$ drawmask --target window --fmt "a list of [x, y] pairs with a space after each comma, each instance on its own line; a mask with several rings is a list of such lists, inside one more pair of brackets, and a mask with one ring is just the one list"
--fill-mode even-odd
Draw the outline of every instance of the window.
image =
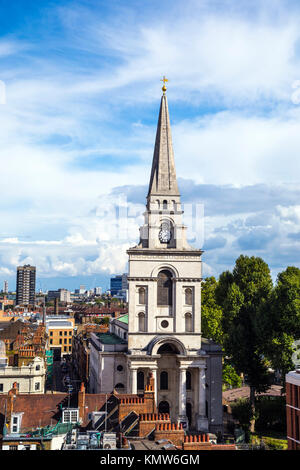
[[0, 383], [0, 392], [3, 392], [3, 383]]
[[50, 336], [53, 336], [53, 331], [50, 331]]
[[193, 331], [193, 327], [192, 314], [190, 313], [186, 313], [185, 316], [185, 331], [187, 332], [191, 332]]
[[72, 335], [72, 331], [69, 331], [69, 335]]
[[72, 342], [72, 339], [70, 337], [69, 339], [69, 344], [73, 343]]
[[164, 270], [159, 273], [158, 277], [157, 290], [157, 305], [160, 306], [171, 306], [172, 304], [172, 275], [169, 271], [165, 270]]
[[63, 423], [74, 423], [78, 422], [78, 409], [67, 409], [63, 410]]
[[67, 344], [67, 338], [64, 338], [64, 344]]
[[139, 303], [140, 305], [144, 305], [146, 302], [146, 292], [145, 288], [141, 287], [141, 289], [140, 287], [138, 291], [139, 297]]
[[62, 331], [61, 332], [60, 330], [59, 335], [62, 336]]
[[36, 371], [38, 371], [40, 370], [40, 365], [36, 365], [36, 369], [35, 367]]
[[62, 344], [62, 339], [59, 339], [59, 344]]
[[53, 344], [53, 340], [51, 338], [50, 340], [50, 344]]
[[124, 389], [125, 388], [124, 385], [125, 384], [119, 383], [115, 385], [115, 388], [118, 389]]
[[163, 390], [168, 390], [168, 373], [166, 371], [162, 371], [160, 375], [160, 389]]
[[20, 416], [16, 415], [12, 415], [11, 428], [11, 432], [14, 433], [19, 433], [20, 423]]
[[118, 365], [117, 367], [117, 371], [121, 372], [122, 370], [123, 372], [123, 366], [122, 365]]
[[139, 326], [139, 330], [140, 332], [144, 332], [146, 331], [146, 327], [145, 314], [142, 312], [138, 314]]
[[193, 297], [193, 292], [191, 288], [186, 288], [185, 291], [185, 305], [192, 305]]
[[35, 384], [35, 388], [36, 392], [38, 390], [40, 390], [40, 382], [36, 382]]
[[137, 389], [140, 390], [144, 390], [144, 372], [142, 371], [138, 371], [137, 376]]
[[68, 351], [67, 350], [67, 347], [65, 345], [64, 347], [64, 352]]
[[191, 390], [192, 388], [192, 378], [191, 373], [192, 372], [188, 371], [186, 373], [186, 388], [187, 390]]
[[163, 203], [163, 210], [167, 210], [168, 208], [168, 204], [167, 200], [164, 200]]
[[67, 331], [64, 331], [64, 335], [66, 336], [67, 335]]
[[18, 450], [18, 446], [16, 445], [10, 445], [9, 448], [10, 451], [17, 451]]

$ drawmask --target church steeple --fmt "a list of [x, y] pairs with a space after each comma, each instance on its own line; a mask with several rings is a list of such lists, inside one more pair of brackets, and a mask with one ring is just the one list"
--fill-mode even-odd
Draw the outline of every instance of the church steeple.
[[183, 224], [182, 217], [183, 213], [177, 181], [175, 167], [170, 123], [165, 83], [166, 79], [164, 78], [163, 95], [161, 99], [155, 145], [147, 201], [146, 211], [144, 214], [145, 222], [140, 228], [140, 241], [138, 246], [143, 248], [159, 250], [173, 249], [182, 250], [187, 250], [191, 248], [186, 239], [186, 228]]
[[159, 115], [153, 159], [148, 194], [147, 198], [149, 202], [150, 196], [179, 196], [179, 193], [176, 176], [172, 139], [169, 115], [167, 98], [165, 94], [166, 87], [164, 85], [161, 100]]

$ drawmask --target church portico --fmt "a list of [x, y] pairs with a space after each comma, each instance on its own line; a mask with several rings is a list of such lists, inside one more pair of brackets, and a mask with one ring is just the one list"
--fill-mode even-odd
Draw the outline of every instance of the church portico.
[[183, 423], [184, 428], [199, 429], [200, 425], [202, 430], [207, 430], [206, 403], [206, 390], [205, 381], [206, 355], [188, 355], [187, 350], [182, 341], [173, 336], [157, 336], [148, 344], [146, 356], [129, 356], [129, 369], [131, 378], [131, 382], [129, 392], [135, 394], [139, 392], [137, 385], [137, 380], [138, 374], [142, 374], [144, 382], [151, 373], [154, 380], [155, 396], [155, 400], [158, 410], [167, 409], [173, 422]]

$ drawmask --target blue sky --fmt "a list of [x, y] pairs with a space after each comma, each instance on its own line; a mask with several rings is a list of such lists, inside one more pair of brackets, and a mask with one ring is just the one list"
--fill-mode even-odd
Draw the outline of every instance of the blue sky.
[[[251, 1], [210, 0], [164, 1], [69, 1], [1, 0], [0, 6], [0, 93], [1, 189], [0, 286], [8, 278], [10, 288], [14, 290], [16, 265], [27, 263], [37, 266], [37, 287], [43, 289], [63, 287], [73, 289], [82, 284], [107, 287], [110, 275], [126, 271], [126, 249], [138, 242], [138, 228], [141, 223], [150, 172], [163, 75], [169, 78], [168, 93], [176, 166], [191, 242], [204, 249], [204, 275], [219, 275], [224, 269], [231, 269], [236, 258], [241, 254], [261, 256], [271, 267], [273, 278], [289, 265], [300, 265], [300, 201], [299, 197], [300, 151], [300, 2], [279, 0]], [[190, 227], [189, 210], [203, 208], [204, 219], [195, 227]]]

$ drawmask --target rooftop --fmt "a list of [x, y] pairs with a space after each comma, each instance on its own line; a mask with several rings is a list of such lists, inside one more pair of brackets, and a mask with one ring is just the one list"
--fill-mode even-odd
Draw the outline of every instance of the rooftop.
[[112, 333], [96, 333], [96, 335], [100, 341], [101, 343], [106, 344], [127, 344], [127, 341], [124, 340], [116, 335]]
[[117, 320], [126, 324], [128, 324], [128, 314], [127, 314], [117, 317]]

